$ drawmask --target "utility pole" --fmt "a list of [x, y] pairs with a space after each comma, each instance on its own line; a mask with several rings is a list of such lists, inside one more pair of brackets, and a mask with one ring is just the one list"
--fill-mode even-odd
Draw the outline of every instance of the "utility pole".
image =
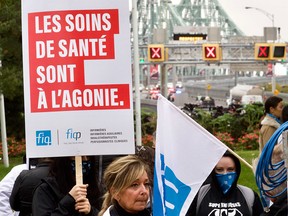
[[5, 167], [9, 167], [8, 147], [7, 143], [6, 126], [5, 113], [4, 100], [4, 96], [2, 92], [0, 90], [0, 111], [1, 129], [1, 135], [2, 145], [3, 159], [4, 165]]
[[139, 87], [140, 81], [139, 57], [139, 53], [138, 34], [138, 26], [137, 22], [138, 18], [137, 5], [137, 0], [132, 0], [132, 11], [133, 21], [132, 25], [133, 29], [133, 36], [134, 56], [134, 76], [135, 96], [135, 111], [136, 131], [136, 145], [141, 147], [142, 143], [141, 124], [141, 103]]
[[[258, 11], [264, 14], [267, 18], [271, 20], [273, 29], [274, 27], [274, 14], [272, 14], [262, 9], [255, 7], [245, 7], [245, 9], [253, 9]], [[275, 62], [272, 62], [272, 75], [271, 80], [272, 94], [274, 94], [276, 89], [275, 71]], [[274, 40], [275, 42], [275, 39]]]
[[[4, 100], [4, 96], [0, 88], [0, 123], [1, 133], [2, 147], [3, 157], [4, 165], [5, 167], [9, 167], [9, 161], [8, 152], [7, 139], [6, 128], [5, 111]], [[2, 67], [2, 63], [0, 59], [0, 68]]]

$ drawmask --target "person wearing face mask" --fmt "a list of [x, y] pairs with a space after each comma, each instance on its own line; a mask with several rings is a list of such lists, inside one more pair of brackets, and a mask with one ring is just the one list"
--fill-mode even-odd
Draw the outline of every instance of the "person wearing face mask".
[[240, 160], [228, 151], [227, 150], [223, 156], [217, 164], [211, 174], [211, 183], [201, 187], [193, 201], [186, 215], [187, 216], [207, 216], [232, 215], [259, 216], [263, 212], [263, 208], [258, 194], [251, 189], [247, 187], [237, 184], [237, 183], [241, 170]]
[[48, 177], [42, 179], [42, 183], [36, 188], [33, 196], [32, 209], [32, 215], [42, 216], [46, 215], [55, 216], [78, 216], [82, 215], [93, 216], [98, 216], [101, 201], [100, 199], [102, 195], [99, 187], [97, 170], [95, 164], [95, 157], [91, 156], [87, 157], [82, 155], [82, 162], [83, 184], [76, 184], [75, 175], [75, 157], [61, 157], [53, 158], [49, 172]]

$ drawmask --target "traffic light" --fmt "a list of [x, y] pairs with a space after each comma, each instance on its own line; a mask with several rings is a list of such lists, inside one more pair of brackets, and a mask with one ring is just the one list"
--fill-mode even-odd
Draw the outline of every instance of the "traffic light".
[[255, 46], [255, 59], [258, 60], [286, 60], [286, 44], [284, 43], [256, 43]]
[[270, 44], [268, 43], [256, 43], [255, 46], [254, 55], [256, 60], [269, 60], [270, 56]]
[[202, 50], [203, 60], [206, 61], [220, 61], [222, 58], [221, 49], [219, 45], [220, 44], [203, 44], [202, 46]]
[[286, 44], [284, 43], [275, 43], [271, 45], [271, 50], [270, 59], [273, 60], [286, 60]]
[[164, 49], [164, 45], [162, 44], [151, 44], [149, 45], [148, 46], [148, 61], [151, 62], [163, 62], [165, 60]]

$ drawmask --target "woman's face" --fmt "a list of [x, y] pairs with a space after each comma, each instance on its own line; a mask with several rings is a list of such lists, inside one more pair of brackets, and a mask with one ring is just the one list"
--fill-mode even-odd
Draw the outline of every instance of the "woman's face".
[[114, 196], [114, 197], [118, 202], [121, 207], [125, 210], [130, 213], [136, 213], [145, 209], [146, 208], [149, 197], [150, 184], [149, 181], [147, 173], [145, 172], [141, 177], [133, 182], [129, 187], [124, 189]]
[[215, 168], [215, 172], [218, 174], [225, 174], [229, 172], [236, 172], [236, 167], [234, 161], [233, 162], [232, 158], [228, 157], [222, 157], [218, 163], [217, 164]]
[[279, 102], [277, 106], [275, 108], [271, 107], [270, 109], [270, 113], [272, 114], [278, 118], [280, 118], [282, 114], [282, 112], [283, 106], [284, 106], [282, 101], [280, 102]]

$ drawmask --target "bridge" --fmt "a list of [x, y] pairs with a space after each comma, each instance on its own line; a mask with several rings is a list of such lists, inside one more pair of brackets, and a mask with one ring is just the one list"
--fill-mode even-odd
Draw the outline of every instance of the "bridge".
[[[138, 17], [139, 29], [138, 29], [140, 44], [146, 44], [152, 41], [154, 34], [154, 29], [159, 29], [164, 28], [168, 30], [168, 38], [172, 40], [173, 28], [176, 26], [209, 27], [214, 26], [221, 28], [221, 33], [223, 38], [227, 38], [233, 36], [244, 36], [244, 34], [236, 25], [224, 10], [218, 0], [180, 0], [178, 4], [172, 4], [172, 0], [138, 0], [137, 3]], [[132, 24], [132, 13], [130, 19]]]
[[[245, 36], [225, 11], [218, 0], [180, 0], [178, 4], [174, 4], [169, 0], [137, 0], [138, 18], [139, 57], [143, 60], [140, 63], [140, 81], [146, 85], [153, 81], [149, 80], [151, 65], [156, 65], [158, 72], [163, 71], [168, 73], [168, 80], [180, 81], [187, 80], [187, 77], [196, 76], [200, 76], [204, 73], [207, 80], [217, 75], [234, 75], [238, 73], [256, 73], [262, 77], [268, 70], [268, 65], [274, 65], [277, 61], [270, 62], [266, 61], [256, 61], [254, 57], [254, 44], [260, 42], [265, 42], [264, 36], [253, 37]], [[212, 62], [203, 61], [202, 56], [202, 44], [209, 42], [205, 39], [197, 41], [187, 42], [173, 40], [173, 34], [177, 26], [189, 29], [191, 34], [201, 31], [200, 33], [208, 34], [207, 29], [211, 27], [216, 27], [220, 28], [221, 38], [218, 42], [222, 50], [222, 57], [221, 61], [210, 63]], [[165, 29], [167, 35], [165, 35], [166, 39], [165, 45], [167, 57], [165, 61], [159, 64], [149, 62], [147, 55], [147, 45], [154, 43], [157, 32], [155, 29]], [[131, 36], [133, 36], [132, 27], [131, 29]], [[130, 17], [132, 24], [132, 13]]]

